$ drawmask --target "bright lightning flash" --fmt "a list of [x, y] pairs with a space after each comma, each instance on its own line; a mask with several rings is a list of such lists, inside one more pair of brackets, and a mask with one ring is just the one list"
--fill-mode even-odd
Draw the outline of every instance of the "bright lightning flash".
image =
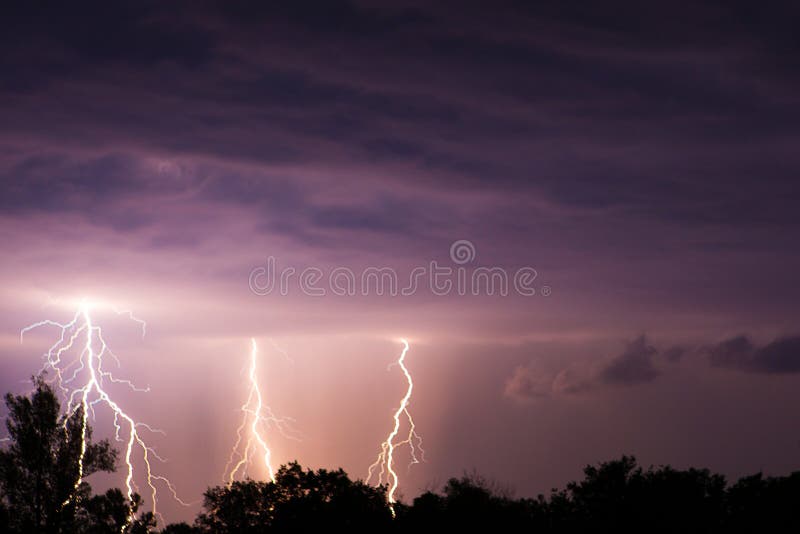
[[[379, 486], [385, 480], [389, 487], [387, 495], [387, 500], [393, 516], [395, 515], [394, 507], [396, 490], [398, 486], [398, 476], [395, 470], [395, 465], [394, 455], [395, 449], [403, 445], [409, 445], [411, 460], [409, 467], [419, 462], [416, 452], [420, 450], [420, 458], [424, 461], [424, 449], [422, 449], [422, 438], [416, 432], [415, 424], [409, 410], [409, 403], [413, 389], [413, 381], [410, 373], [405, 365], [405, 358], [409, 348], [408, 340], [402, 339], [403, 349], [399, 358], [396, 363], [404, 373], [407, 383], [407, 388], [406, 392], [393, 416], [394, 425], [386, 440], [381, 445], [381, 449], [375, 461], [368, 469], [367, 482], [375, 478]], [[395, 442], [400, 431], [402, 418], [405, 418], [408, 424], [408, 432], [403, 440]]]
[[258, 349], [256, 341], [253, 337], [251, 343], [250, 363], [248, 375], [250, 385], [247, 400], [241, 407], [242, 421], [237, 430], [237, 439], [232, 449], [223, 474], [223, 481], [229, 485], [233, 483], [238, 475], [245, 476], [253, 455], [258, 454], [262, 456], [265, 469], [270, 481], [275, 482], [274, 471], [271, 462], [271, 451], [265, 438], [265, 427], [272, 424], [283, 436], [292, 439], [298, 439], [292, 432], [290, 427], [292, 420], [287, 418], [278, 418], [264, 402], [263, 396], [259, 385], [257, 373]]
[[[119, 368], [119, 359], [108, 347], [103, 337], [101, 327], [93, 323], [91, 313], [93, 306], [84, 300], [80, 302], [77, 310], [71, 321], [63, 323], [47, 320], [32, 324], [21, 330], [20, 335], [21, 342], [25, 333], [43, 326], [54, 326], [62, 331], [59, 340], [51, 346], [44, 356], [45, 362], [43, 370], [52, 369], [56, 376], [55, 381], [67, 400], [65, 427], [68, 419], [82, 408], [81, 431], [81, 447], [78, 462], [78, 475], [74, 486], [76, 490], [83, 481], [89, 412], [95, 413], [95, 407], [99, 404], [108, 407], [113, 414], [116, 441], [125, 442], [124, 462], [127, 468], [125, 482], [129, 503], [138, 489], [135, 480], [135, 473], [133, 457], [135, 450], [140, 450], [145, 469], [144, 478], [150, 489], [153, 513], [158, 516], [156, 481], [163, 483], [177, 501], [184, 505], [190, 505], [178, 498], [174, 487], [168, 479], [153, 473], [150, 460], [151, 456], [160, 461], [165, 461], [141, 438], [141, 429], [163, 434], [163, 432], [133, 419], [109, 394], [105, 387], [106, 381], [127, 386], [134, 391], [145, 392], [150, 388], [139, 389], [130, 381], [117, 378], [103, 367], [105, 357], [109, 354]], [[124, 314], [141, 325], [144, 336], [146, 323], [128, 311], [113, 310], [119, 314]], [[124, 532], [133, 520], [133, 510], [130, 509], [126, 524], [123, 528]], [[69, 361], [63, 361], [72, 351], [77, 355]], [[80, 387], [70, 385], [79, 378], [83, 381]], [[69, 498], [61, 506], [65, 506], [70, 502]], [[67, 372], [72, 368], [72, 373], [67, 377]]]

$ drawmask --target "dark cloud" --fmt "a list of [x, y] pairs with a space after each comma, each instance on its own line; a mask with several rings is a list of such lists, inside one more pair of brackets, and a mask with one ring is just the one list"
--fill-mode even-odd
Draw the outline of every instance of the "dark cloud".
[[[277, 234], [302, 246], [405, 249], [404, 235], [429, 244], [444, 235], [465, 235], [498, 244], [497, 262], [537, 249], [537, 261], [551, 261], [547, 249], [583, 250], [603, 248], [644, 258], [693, 247], [707, 253], [715, 244], [696, 245], [678, 234], [705, 235], [708, 228], [726, 232], [731, 251], [771, 245], [741, 228], [799, 227], [796, 150], [798, 78], [782, 56], [796, 39], [780, 14], [794, 9], [784, 4], [749, 27], [739, 9], [704, 3], [653, 12], [631, 2], [613, 17], [607, 9], [501, 2], [490, 9], [479, 3], [428, 4], [402, 1], [371, 4], [341, 1], [295, 5], [204, 2], [182, 12], [151, 1], [116, 9], [97, 2], [49, 10], [28, 6], [9, 8], [0, 21], [0, 67], [7, 74], [0, 83], [0, 156], [24, 148], [13, 166], [0, 164], [0, 211], [13, 214], [80, 213], [97, 224], [128, 232], [158, 224], [154, 209], [172, 195], [181, 208], [213, 204], [220, 218], [238, 216], [265, 234]], [[174, 161], [186, 169], [180, 181], [152, 170], [146, 160], [151, 157]], [[175, 239], [153, 238], [155, 246]]]
[[19, 3], [3, 7], [3, 26], [5, 30], [0, 38], [8, 45], [33, 44], [58, 46], [62, 53], [71, 52], [81, 58], [96, 61], [121, 61], [144, 64], [165, 60], [183, 61], [196, 65], [207, 59], [214, 41], [200, 25], [183, 23], [173, 15], [160, 9], [157, 2], [146, 1], [116, 6], [99, 1], [89, 1], [77, 6], [67, 6], [58, 2], [44, 2], [37, 5]]
[[800, 372], [800, 336], [780, 338], [760, 347], [755, 346], [746, 336], [738, 336], [706, 348], [711, 366], [731, 368], [748, 372], [782, 374]]
[[630, 342], [622, 353], [597, 365], [587, 360], [573, 362], [560, 368], [547, 367], [537, 360], [516, 367], [506, 383], [504, 393], [507, 396], [518, 401], [525, 402], [556, 396], [580, 395], [610, 386], [629, 386], [654, 381], [660, 374], [653, 361], [658, 351], [648, 344], [645, 337], [642, 336]]
[[662, 357], [669, 362], [676, 363], [680, 361], [686, 353], [687, 349], [681, 346], [674, 346], [662, 352], [660, 355]]
[[411, 201], [403, 202], [398, 199], [384, 198], [374, 200], [366, 206], [334, 206], [317, 208], [312, 215], [312, 220], [315, 226], [326, 228], [335, 228], [348, 230], [411, 234], [416, 233], [418, 224], [423, 220], [423, 213], [415, 203]]
[[0, 211], [24, 211], [34, 209], [62, 211], [87, 209], [95, 204], [122, 196], [138, 189], [140, 185], [133, 176], [137, 162], [129, 157], [113, 154], [100, 157], [81, 160], [72, 159], [61, 153], [42, 153], [25, 157], [0, 170], [0, 178], [4, 187], [4, 193], [0, 199]]
[[788, 2], [757, 14], [740, 5], [722, 7], [712, 2], [654, 11], [628, 1], [614, 17], [605, 9], [501, 2], [490, 10], [480, 4], [422, 5], [394, 1], [377, 6], [339, 1], [323, 4], [203, 3], [182, 14], [153, 1], [113, 7], [97, 2], [67, 9], [59, 4], [6, 8], [2, 20], [0, 65], [16, 87], [4, 99], [5, 132], [117, 150], [137, 145], [188, 157], [199, 155], [264, 164], [298, 165], [339, 170], [360, 166], [372, 175], [376, 165], [404, 164], [383, 174], [429, 187], [493, 188], [499, 184], [512, 195], [546, 195], [551, 202], [575, 208], [625, 210], [633, 217], [707, 224], [797, 224], [796, 194], [790, 184], [799, 163], [791, 145], [799, 120], [792, 104], [798, 81], [784, 55], [798, 41], [787, 21], [797, 8]]
[[606, 366], [601, 371], [599, 376], [603, 383], [614, 385], [631, 385], [641, 383], [651, 382], [657, 378], [660, 373], [653, 364], [653, 357], [657, 354], [657, 350], [648, 344], [643, 335], [629, 344], [625, 351], [616, 357]]
[[[577, 395], [595, 391], [604, 386], [628, 386], [653, 382], [662, 374], [656, 365], [656, 359], [660, 358], [677, 365], [690, 350], [682, 346], [676, 345], [662, 351], [649, 344], [645, 336], [640, 336], [629, 343], [622, 353], [598, 365], [593, 365], [587, 361], [573, 363], [560, 369], [541, 365], [537, 360], [516, 367], [506, 383], [504, 392], [506, 396], [524, 402], [561, 395]], [[800, 373], [800, 336], [786, 337], [778, 339], [760, 347], [756, 346], [745, 336], [738, 336], [698, 350], [708, 356], [710, 364], [715, 367], [735, 369], [755, 373], [779, 374]]]
[[800, 372], [800, 337], [787, 337], [772, 342], [758, 350], [755, 355], [755, 360], [757, 368], [765, 372], [774, 373], [795, 373]]
[[125, 201], [146, 195], [155, 197], [166, 195], [179, 189], [173, 181], [148, 179], [157, 171], [138, 158], [116, 153], [78, 158], [59, 152], [26, 156], [0, 167], [0, 181], [3, 185], [3, 193], [0, 197], [0, 214], [24, 215], [29, 214], [62, 216], [66, 214], [78, 214], [95, 224], [121, 231], [137, 230], [151, 224], [152, 219], [147, 213], [147, 207], [137, 206]]
[[707, 348], [709, 360], [712, 366], [719, 367], [739, 368], [746, 367], [751, 360], [755, 350], [754, 346], [746, 336], [738, 336], [721, 342], [718, 344]]

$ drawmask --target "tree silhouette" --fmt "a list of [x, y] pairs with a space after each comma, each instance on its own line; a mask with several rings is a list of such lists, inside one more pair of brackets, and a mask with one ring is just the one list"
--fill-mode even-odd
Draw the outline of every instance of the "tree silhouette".
[[536, 503], [529, 500], [516, 500], [510, 497], [507, 491], [502, 490], [482, 477], [474, 474], [450, 479], [443, 489], [443, 495], [429, 491], [422, 494], [413, 501], [413, 505], [397, 516], [407, 531], [423, 530], [432, 527], [442, 530], [514, 531], [522, 529], [529, 530], [534, 523], [534, 511]]
[[554, 490], [548, 499], [541, 495], [534, 499], [513, 499], [491, 487], [481, 477], [469, 476], [450, 480], [440, 493], [426, 492], [415, 499], [413, 505], [397, 516], [402, 531], [415, 532], [427, 530], [456, 531], [471, 529], [508, 532], [567, 533], [576, 532], [613, 533], [642, 532], [665, 533], [721, 533], [800, 532], [800, 471], [787, 477], [765, 478], [761, 475], [744, 478], [727, 489], [724, 477], [704, 469], [677, 470], [668, 466], [645, 469], [638, 466], [634, 457], [624, 456], [619, 459], [585, 467], [583, 480], [569, 483], [564, 490]]
[[161, 529], [161, 534], [196, 534], [201, 532], [200, 528], [195, 526], [190, 525], [184, 521], [180, 523], [174, 523], [167, 525], [162, 531]]
[[[80, 532], [90, 534], [118, 533], [124, 530], [125, 534], [144, 534], [151, 531], [156, 525], [156, 521], [152, 511], [136, 516], [136, 514], [141, 504], [141, 497], [137, 494], [133, 494], [133, 499], [131, 503], [119, 488], [108, 489], [105, 494], [92, 496], [84, 505], [85, 513], [82, 513], [77, 523]], [[131, 515], [134, 519], [129, 522]]]
[[205, 492], [204, 511], [197, 519], [197, 525], [205, 532], [221, 533], [304, 532], [319, 532], [323, 530], [343, 530], [349, 532], [386, 531], [392, 528], [392, 516], [387, 504], [384, 487], [374, 488], [360, 481], [351, 481], [343, 470], [303, 470], [298, 463], [294, 462], [280, 468], [275, 476], [275, 482], [259, 482], [250, 480], [234, 483], [228, 487], [214, 487]]
[[[83, 413], [80, 407], [68, 416], [59, 416], [60, 405], [51, 387], [41, 377], [33, 378], [34, 390], [30, 397], [7, 394], [5, 400], [9, 412], [6, 424], [11, 444], [0, 452], [0, 531], [12, 533], [105, 532], [119, 532], [126, 523], [132, 505], [134, 511], [139, 507], [139, 496], [130, 504], [120, 490], [114, 489], [103, 495], [91, 496], [91, 486], [83, 479], [77, 486], [81, 448], [81, 428]], [[83, 467], [83, 478], [99, 471], [114, 472], [117, 454], [107, 440], [93, 443], [91, 428], [87, 427]], [[152, 514], [145, 514], [129, 527], [128, 533], [154, 526]]]
[[621, 530], [634, 530], [646, 524], [650, 532], [705, 532], [716, 531], [721, 525], [725, 493], [725, 479], [720, 475], [711, 475], [708, 470], [690, 469], [682, 472], [668, 467], [643, 471], [633, 456], [624, 456], [619, 460], [602, 463], [597, 467], [587, 466], [584, 470], [585, 480], [568, 484], [567, 489], [572, 505], [572, 522], [583, 528], [590, 528], [597, 532], [617, 532]]
[[726, 530], [733, 533], [758, 532], [800, 532], [800, 472], [795, 472], [786, 477], [763, 477], [761, 473], [741, 479], [729, 489], [727, 496], [728, 516]]

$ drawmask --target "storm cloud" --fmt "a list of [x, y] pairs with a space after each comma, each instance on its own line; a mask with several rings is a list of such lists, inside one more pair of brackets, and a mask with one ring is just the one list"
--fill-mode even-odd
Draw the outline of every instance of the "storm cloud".
[[728, 368], [757, 373], [786, 374], [800, 372], [800, 336], [793, 336], [780, 338], [761, 346], [756, 346], [747, 336], [738, 336], [706, 348], [711, 366]]
[[[252, 336], [288, 348], [296, 367], [263, 344], [269, 400], [310, 434], [302, 443], [275, 441], [275, 459], [363, 472], [381, 438], [403, 380], [385, 368], [397, 355], [399, 336], [411, 341], [408, 363], [415, 379], [413, 410], [430, 459], [402, 476], [405, 495], [473, 466], [532, 495], [565, 484], [574, 466], [632, 451], [648, 462], [714, 465], [730, 472], [795, 469], [800, 428], [791, 409], [776, 414], [773, 406], [798, 406], [798, 363], [800, 188], [800, 78], [797, 67], [799, 3], [694, 2], [682, 5], [620, 1], [611, 3], [423, 1], [143, 2], [45, 2], [4, 4], [0, 18], [0, 301], [1, 391], [15, 391], [40, 365], [50, 331], [18, 343], [22, 325], [70, 312], [52, 304], [87, 295], [118, 303], [148, 320], [147, 339], [111, 313], [109, 339], [127, 374], [152, 386], [149, 398], [122, 391], [120, 397], [168, 435], [156, 437], [178, 479], [197, 496], [219, 476], [229, 452], [231, 411], [242, 404], [239, 371]], [[536, 269], [536, 295], [431, 294], [311, 297], [298, 291], [260, 296], [250, 290], [247, 276], [272, 256], [286, 270], [388, 268], [403, 276], [434, 261], [458, 274], [482, 267], [512, 274], [524, 266]], [[476, 256], [462, 265], [448, 255], [452, 242], [470, 241]], [[165, 513], [180, 519], [186, 510], [165, 500]], [[201, 440], [211, 452], [189, 454]]]

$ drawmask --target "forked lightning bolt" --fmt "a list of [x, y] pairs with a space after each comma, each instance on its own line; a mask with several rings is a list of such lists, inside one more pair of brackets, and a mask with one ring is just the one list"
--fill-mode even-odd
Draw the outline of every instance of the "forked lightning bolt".
[[[60, 338], [46, 351], [43, 371], [49, 369], [54, 370], [56, 384], [67, 400], [65, 426], [68, 419], [81, 410], [81, 446], [78, 461], [78, 473], [74, 487], [78, 489], [83, 479], [87, 440], [88, 419], [90, 410], [94, 415], [96, 405], [106, 405], [114, 415], [115, 439], [125, 443], [124, 461], [127, 468], [125, 483], [129, 503], [137, 490], [133, 456], [136, 449], [140, 450], [145, 469], [144, 478], [150, 489], [153, 513], [158, 516], [156, 482], [161, 482], [167, 487], [177, 501], [184, 505], [190, 505], [178, 498], [174, 487], [168, 479], [153, 473], [150, 461], [151, 456], [159, 460], [164, 461], [143, 439], [140, 433], [141, 429], [162, 433], [144, 423], [135, 421], [109, 394], [105, 388], [105, 381], [124, 385], [135, 391], [149, 391], [137, 387], [130, 381], [117, 378], [103, 366], [106, 355], [110, 355], [119, 367], [119, 359], [108, 347], [103, 337], [101, 327], [94, 324], [90, 313], [93, 306], [86, 301], [81, 301], [71, 321], [63, 323], [47, 320], [32, 324], [21, 330], [20, 335], [21, 342], [25, 333], [43, 326], [54, 326], [60, 329]], [[129, 311], [113, 310], [117, 313], [126, 315], [140, 324], [144, 335], [146, 326], [145, 322], [137, 318]], [[127, 529], [134, 517], [131, 507], [123, 532]], [[71, 387], [72, 383], [79, 378], [83, 380], [81, 387]], [[61, 360], [73, 352], [77, 355], [67, 362]], [[68, 498], [62, 506], [69, 503]]]
[[[419, 462], [416, 452], [420, 450], [420, 456], [424, 461], [424, 449], [422, 449], [422, 438], [416, 432], [415, 424], [409, 410], [409, 404], [413, 389], [413, 381], [410, 373], [405, 365], [405, 358], [409, 348], [408, 342], [402, 338], [403, 349], [399, 358], [396, 363], [404, 373], [407, 383], [407, 390], [393, 416], [394, 425], [386, 440], [381, 445], [381, 449], [374, 463], [369, 467], [366, 481], [369, 482], [375, 478], [379, 486], [386, 480], [388, 487], [387, 499], [391, 512], [394, 517], [395, 492], [398, 486], [398, 477], [395, 467], [394, 451], [402, 445], [409, 445], [411, 460], [409, 467]], [[395, 442], [401, 428], [401, 420], [404, 416], [407, 421], [408, 429], [405, 439]]]
[[248, 377], [249, 381], [249, 390], [246, 402], [241, 406], [242, 416], [242, 421], [237, 430], [237, 438], [231, 452], [223, 474], [223, 481], [229, 485], [233, 484], [238, 474], [245, 476], [253, 455], [258, 454], [262, 457], [266, 474], [271, 482], [275, 481], [274, 471], [271, 462], [271, 451], [264, 436], [267, 425], [273, 425], [282, 435], [291, 439], [299, 439], [291, 433], [291, 419], [276, 417], [272, 411], [265, 403], [258, 380], [257, 370], [258, 350], [256, 340], [252, 337]]

